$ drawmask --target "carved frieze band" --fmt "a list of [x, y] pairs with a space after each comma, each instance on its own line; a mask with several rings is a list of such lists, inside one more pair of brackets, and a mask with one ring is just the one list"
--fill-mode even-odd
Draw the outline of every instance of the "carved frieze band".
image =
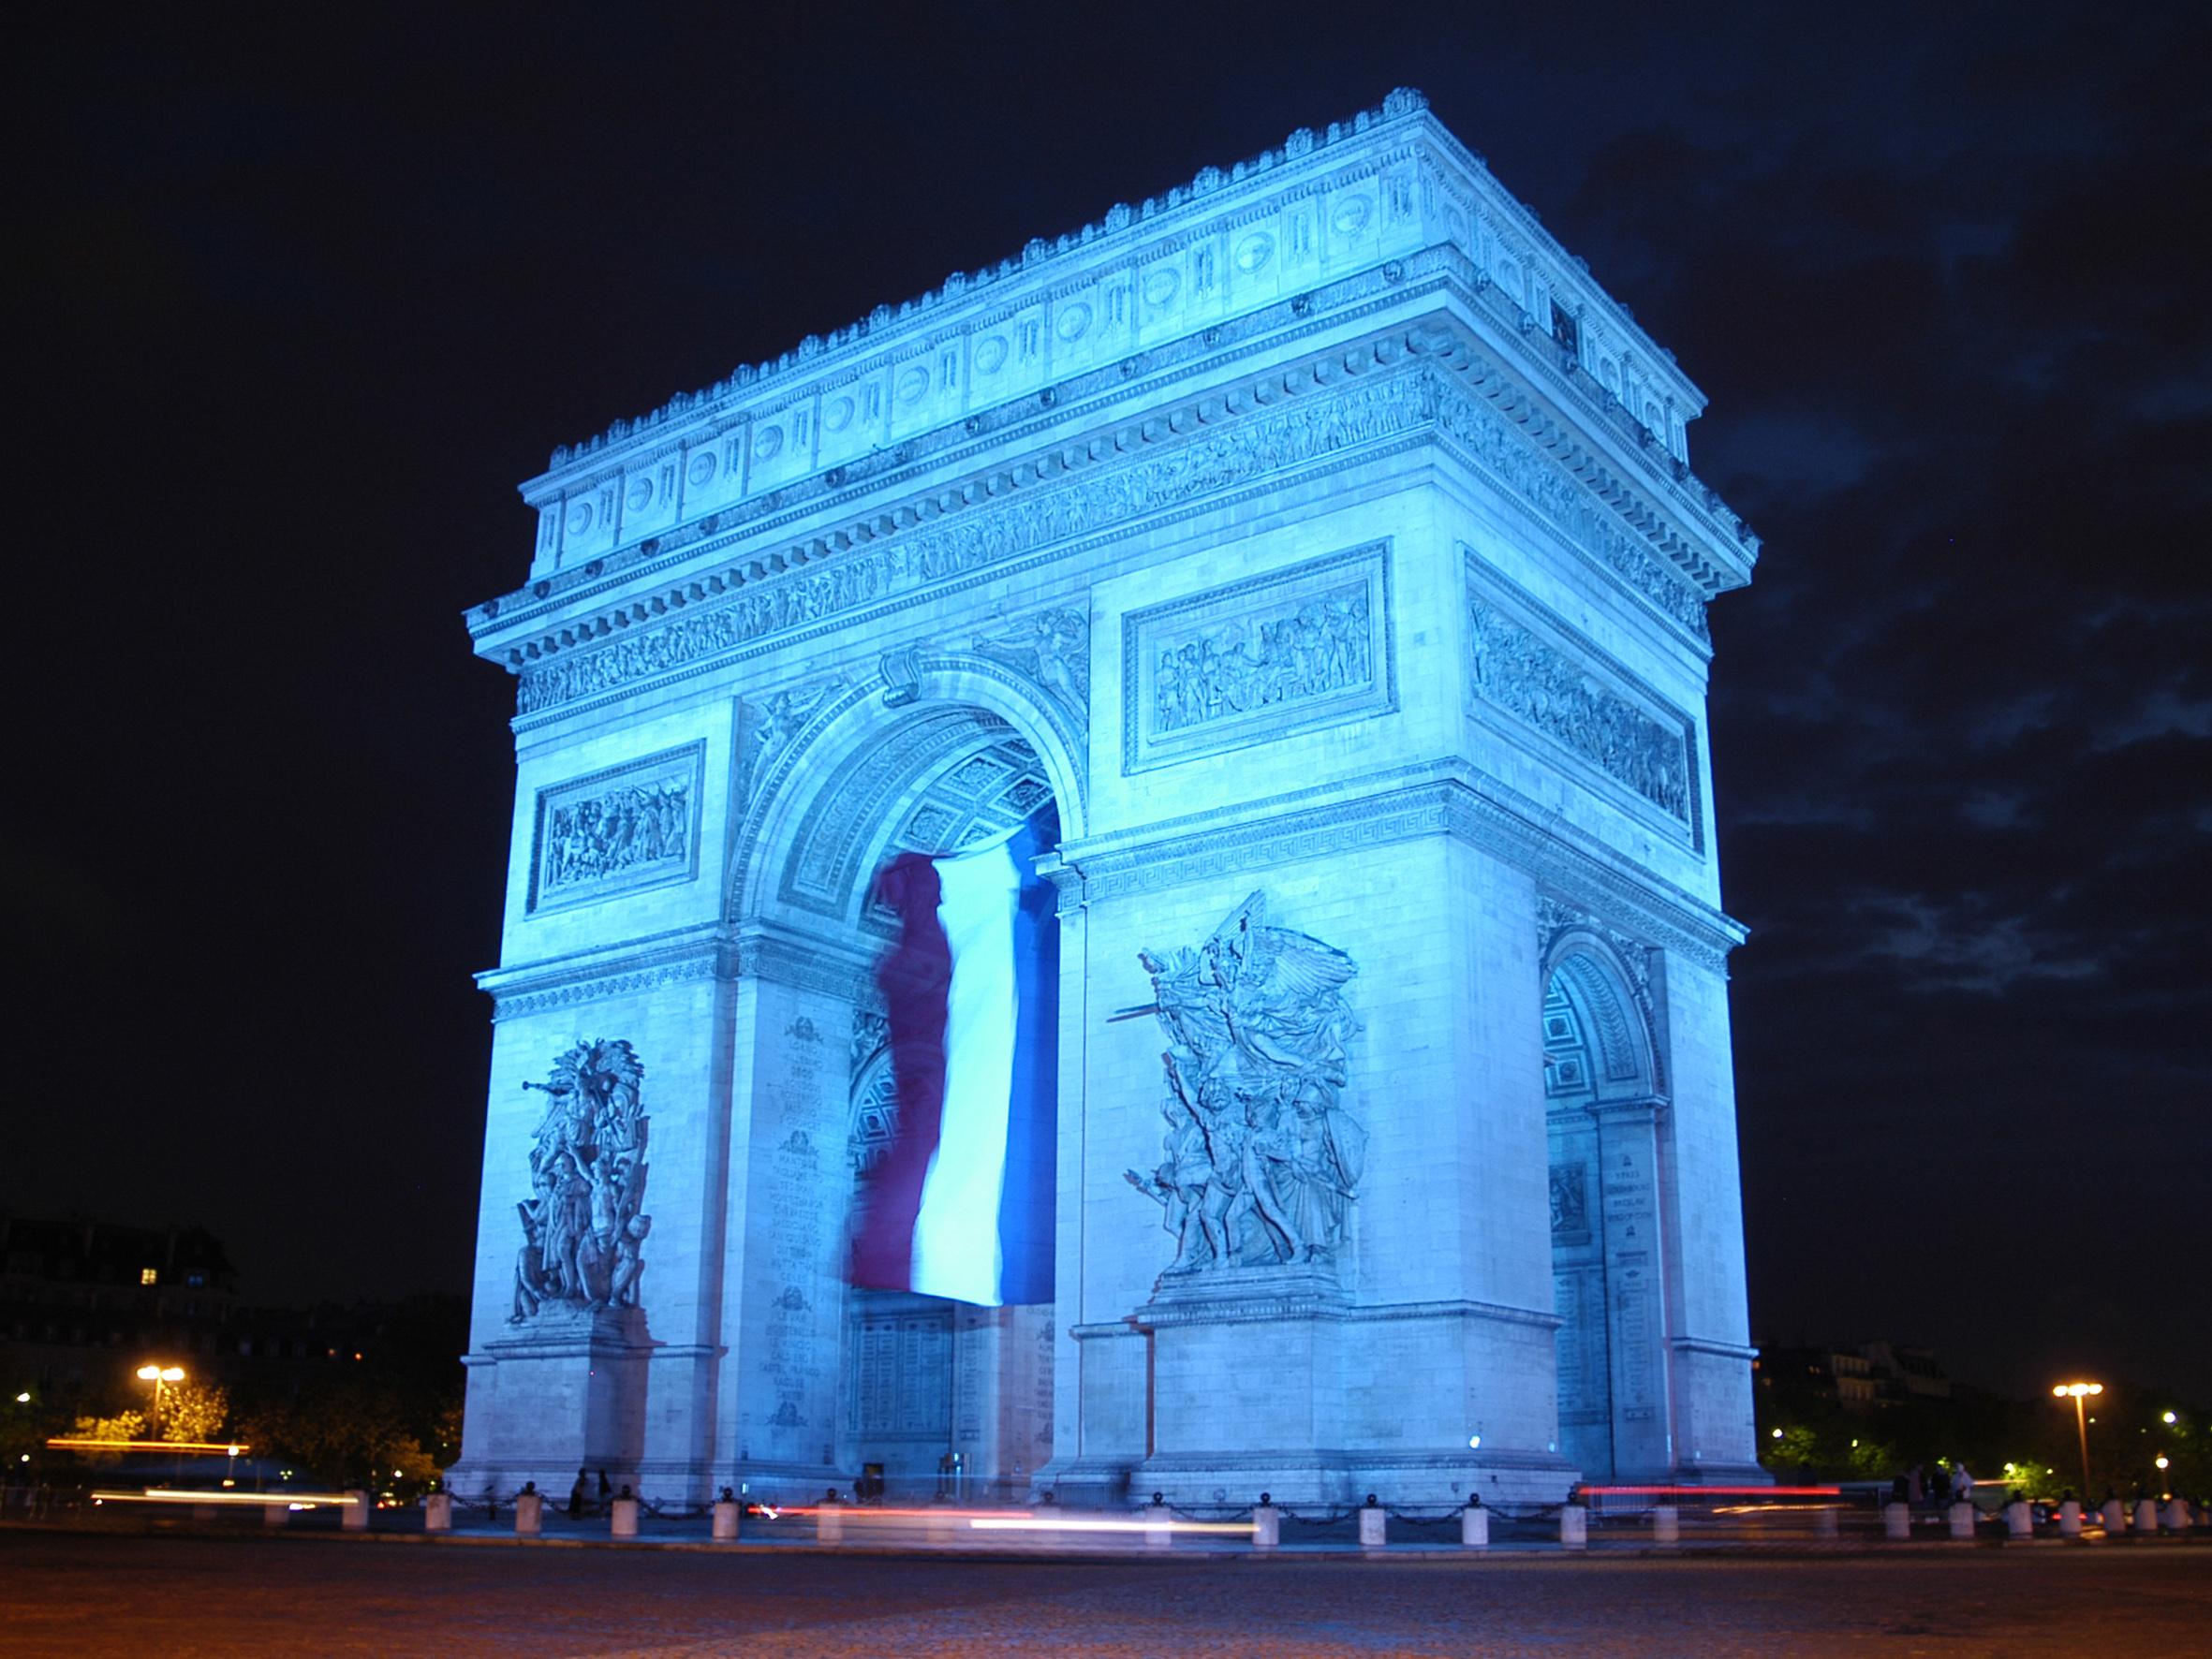
[[1128, 773], [1235, 749], [1320, 726], [1339, 724], [1395, 709], [1396, 690], [1390, 617], [1390, 545], [1384, 540], [1129, 613], [1123, 618], [1124, 771]]
[[528, 908], [535, 913], [594, 903], [626, 892], [694, 879], [699, 869], [699, 827], [705, 747], [703, 740], [538, 791]]
[[610, 691], [866, 606], [905, 598], [1042, 548], [1194, 500], [1266, 474], [1320, 460], [1426, 426], [1434, 427], [1695, 637], [1704, 638], [1703, 598], [1629, 538], [1556, 462], [1534, 448], [1502, 414], [1424, 363], [1276, 412], [1249, 415], [1168, 449], [1101, 466], [1065, 485], [1040, 487], [939, 524], [912, 526], [877, 546], [850, 550], [822, 566], [745, 585], [730, 598], [630, 629], [614, 641], [524, 668], [517, 705], [524, 715]]
[[1480, 702], [1506, 712], [1631, 790], [1688, 829], [1696, 829], [1696, 803], [1692, 788], [1693, 729], [1688, 717], [1661, 706], [1649, 712], [1592, 670], [1598, 663], [1615, 668], [1615, 679], [1629, 677], [1587, 641], [1554, 624], [1568, 645], [1564, 650], [1496, 601], [1475, 575], [1470, 554], [1467, 594], [1472, 689]]

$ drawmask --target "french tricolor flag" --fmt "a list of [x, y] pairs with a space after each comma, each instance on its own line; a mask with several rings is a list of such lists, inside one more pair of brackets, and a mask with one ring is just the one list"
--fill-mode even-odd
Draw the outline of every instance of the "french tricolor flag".
[[889, 1152], [863, 1179], [856, 1209], [849, 1275], [854, 1285], [907, 1290], [987, 1306], [1052, 1301], [1056, 1120], [1058, 937], [1055, 889], [1035, 871], [1035, 859], [1059, 842], [1056, 812], [1048, 804], [1005, 840], [950, 858], [902, 853], [877, 877], [877, 895], [901, 919], [899, 940], [879, 964], [876, 976], [886, 1005], [899, 1126]]

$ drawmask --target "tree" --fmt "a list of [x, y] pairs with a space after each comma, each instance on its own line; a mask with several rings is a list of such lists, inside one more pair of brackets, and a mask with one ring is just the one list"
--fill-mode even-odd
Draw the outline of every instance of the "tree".
[[146, 1415], [135, 1410], [126, 1410], [111, 1417], [81, 1416], [75, 1419], [71, 1433], [74, 1438], [110, 1441], [135, 1441], [142, 1438], [146, 1429]]
[[189, 1378], [166, 1390], [160, 1433], [162, 1440], [172, 1442], [214, 1442], [221, 1436], [229, 1414], [229, 1402], [226, 1391], [220, 1385]]

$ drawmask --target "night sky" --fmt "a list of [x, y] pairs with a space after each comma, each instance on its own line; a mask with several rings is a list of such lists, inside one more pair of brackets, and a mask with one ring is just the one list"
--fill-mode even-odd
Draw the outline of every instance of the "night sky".
[[578, 5], [221, 8], [60, 7], [9, 48], [7, 696], [0, 880], [13, 981], [0, 1206], [214, 1228], [258, 1300], [466, 1288], [491, 1032], [470, 973], [494, 963], [510, 800], [513, 681], [470, 655], [459, 611], [523, 581], [535, 525], [513, 491], [553, 449], [903, 298], [1413, 85], [1705, 389], [1691, 463], [1766, 539], [1754, 585], [1716, 602], [1712, 731], [1726, 907], [1752, 930], [1732, 968], [1754, 1327], [1762, 1339], [1922, 1342], [1963, 1378], [2028, 1391], [2072, 1369], [2211, 1394], [2212, 986], [2206, 848], [2211, 826], [2212, 39], [2201, 7], [1006, 6], [938, 3], [891, 9]]

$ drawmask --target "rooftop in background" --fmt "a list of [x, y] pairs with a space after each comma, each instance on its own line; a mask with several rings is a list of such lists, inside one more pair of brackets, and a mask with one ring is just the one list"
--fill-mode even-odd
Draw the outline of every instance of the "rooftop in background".
[[1782, 1345], [1762, 1343], [1756, 1370], [1762, 1391], [1771, 1394], [1807, 1394], [1835, 1401], [1848, 1409], [1862, 1409], [1908, 1400], [1950, 1399], [1954, 1387], [1932, 1350], [1881, 1340], [1860, 1344]]

